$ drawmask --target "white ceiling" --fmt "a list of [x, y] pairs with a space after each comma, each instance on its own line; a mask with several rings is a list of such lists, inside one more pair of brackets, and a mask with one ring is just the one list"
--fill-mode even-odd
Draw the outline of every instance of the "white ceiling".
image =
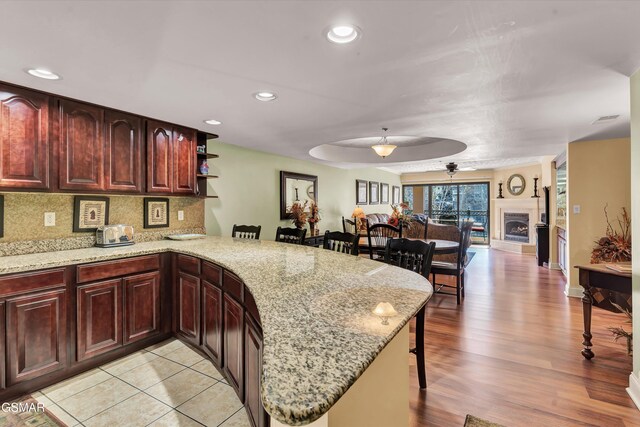
[[[380, 127], [387, 126], [390, 134], [455, 139], [468, 145], [468, 150], [442, 160], [491, 164], [504, 159], [521, 159], [560, 153], [565, 143], [581, 139], [629, 135], [629, 76], [640, 67], [640, 1], [355, 1], [227, 1], [88, 1], [2, 1], [0, 7], [0, 79], [218, 133], [224, 142], [312, 161], [309, 150], [319, 145], [347, 139], [380, 135]], [[353, 22], [364, 30], [361, 38], [351, 45], [334, 45], [323, 39], [322, 30], [332, 23]], [[393, 154], [382, 162], [396, 172], [426, 170], [440, 164], [439, 160], [393, 165]], [[65, 77], [55, 82], [36, 79], [22, 72], [25, 67], [47, 67]], [[279, 99], [269, 103], [256, 102], [251, 93], [266, 89], [277, 92]], [[621, 114], [613, 124], [591, 125], [596, 117]], [[210, 117], [224, 122], [215, 128], [201, 123]]]

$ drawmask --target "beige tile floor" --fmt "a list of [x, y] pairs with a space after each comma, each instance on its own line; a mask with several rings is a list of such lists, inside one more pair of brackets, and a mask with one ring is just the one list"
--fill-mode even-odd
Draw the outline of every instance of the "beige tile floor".
[[246, 427], [250, 426], [244, 407], [218, 370], [212, 364], [178, 340], [168, 340], [34, 393], [33, 397], [44, 404], [47, 409], [70, 427], [81, 426], [94, 427], [107, 426], [112, 427], [119, 426], [188, 427], [195, 426]]

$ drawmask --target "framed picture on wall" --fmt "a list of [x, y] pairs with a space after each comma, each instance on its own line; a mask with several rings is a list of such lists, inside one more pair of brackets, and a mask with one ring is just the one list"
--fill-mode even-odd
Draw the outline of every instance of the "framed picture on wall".
[[380, 203], [383, 204], [389, 204], [389, 184], [384, 183], [380, 183]]
[[364, 180], [356, 180], [356, 205], [366, 205], [368, 202], [368, 182]]
[[392, 189], [392, 204], [399, 204], [401, 201], [401, 194], [400, 192], [401, 190], [399, 186], [393, 186]]
[[308, 210], [312, 203], [317, 203], [318, 199], [318, 177], [316, 176], [298, 173], [296, 172], [280, 171], [280, 219], [291, 219], [291, 208], [295, 202], [303, 205], [307, 203]]
[[144, 228], [156, 228], [169, 227], [169, 198], [144, 198]]
[[369, 203], [370, 205], [375, 204], [379, 204], [379, 183], [374, 181], [369, 181]]
[[92, 232], [96, 231], [98, 227], [107, 225], [109, 221], [109, 197], [87, 196], [74, 196], [73, 232]]

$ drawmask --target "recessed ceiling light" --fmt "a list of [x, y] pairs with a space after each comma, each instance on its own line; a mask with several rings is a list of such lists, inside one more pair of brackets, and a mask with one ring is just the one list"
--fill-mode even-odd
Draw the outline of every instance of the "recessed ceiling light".
[[61, 79], [61, 76], [50, 71], [45, 69], [37, 68], [38, 69], [30, 68], [32, 69], [27, 69], [26, 72], [31, 75], [36, 77], [51, 80], [56, 80]]
[[276, 99], [277, 95], [274, 93], [267, 91], [262, 91], [258, 92], [253, 94], [253, 95], [257, 100], [265, 102], [272, 101]]
[[344, 44], [349, 43], [354, 41], [360, 37], [362, 32], [357, 26], [353, 25], [337, 25], [327, 28], [325, 31], [326, 38], [331, 42], [339, 44]]
[[208, 120], [204, 120], [204, 123], [211, 125], [219, 125], [223, 123], [219, 121], [214, 119], [210, 119]]

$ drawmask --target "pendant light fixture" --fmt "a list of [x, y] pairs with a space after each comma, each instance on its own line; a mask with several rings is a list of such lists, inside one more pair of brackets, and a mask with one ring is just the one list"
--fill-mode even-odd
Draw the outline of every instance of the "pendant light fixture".
[[[394, 151], [397, 146], [392, 144], [388, 144], [386, 133], [385, 133], [379, 142], [371, 147], [377, 154], [383, 158], [387, 157]], [[383, 126], [382, 130], [385, 132], [389, 129]]]

